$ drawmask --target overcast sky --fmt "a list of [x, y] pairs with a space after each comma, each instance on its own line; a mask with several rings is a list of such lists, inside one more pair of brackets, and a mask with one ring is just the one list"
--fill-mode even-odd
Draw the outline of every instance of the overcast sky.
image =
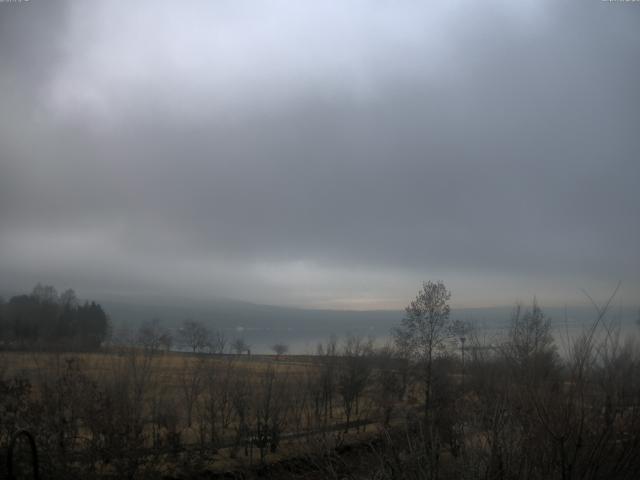
[[620, 302], [640, 304], [640, 5], [597, 1], [395, 1], [387, 0], [75, 2], [33, 0], [0, 5], [0, 289], [6, 292], [24, 291], [40, 280], [91, 297], [122, 293], [228, 297], [266, 303], [326, 308], [399, 308], [414, 297], [423, 279], [441, 279], [452, 289], [454, 306], [507, 305], [537, 295], [543, 304], [583, 303], [582, 287], [601, 299], [622, 280]]

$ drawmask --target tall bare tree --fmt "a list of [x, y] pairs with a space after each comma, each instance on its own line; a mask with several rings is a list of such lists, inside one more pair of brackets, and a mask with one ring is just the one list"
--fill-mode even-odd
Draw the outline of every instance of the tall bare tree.
[[450, 292], [441, 281], [434, 282], [430, 281], [424, 283], [415, 300], [410, 303], [405, 309], [406, 315], [400, 326], [393, 331], [396, 344], [401, 351], [410, 358], [416, 360], [422, 365], [423, 369], [421, 377], [424, 385], [424, 406], [425, 422], [429, 418], [430, 410], [430, 402], [432, 393], [433, 361], [439, 350], [444, 348], [444, 342], [452, 336], [451, 328], [449, 300], [451, 296]]
[[516, 306], [512, 315], [508, 341], [502, 351], [509, 357], [512, 365], [518, 369], [519, 373], [533, 380], [548, 376], [556, 364], [556, 349], [551, 329], [551, 321], [543, 312], [534, 298], [531, 308], [524, 310], [520, 305]]

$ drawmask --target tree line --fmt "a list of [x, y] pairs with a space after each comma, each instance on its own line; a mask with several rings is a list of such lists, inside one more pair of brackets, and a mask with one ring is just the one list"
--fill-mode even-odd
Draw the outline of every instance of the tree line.
[[108, 337], [110, 332], [110, 320], [101, 306], [93, 301], [80, 302], [72, 289], [68, 289], [59, 294], [53, 286], [39, 284], [32, 289], [31, 293], [13, 296], [6, 303], [0, 299], [0, 344], [6, 348], [23, 348], [44, 347], [77, 348], [93, 350], [98, 349]]

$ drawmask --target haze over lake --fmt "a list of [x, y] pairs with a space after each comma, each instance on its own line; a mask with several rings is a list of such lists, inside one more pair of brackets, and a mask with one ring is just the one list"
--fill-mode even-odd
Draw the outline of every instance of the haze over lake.
[[[349, 334], [373, 339], [380, 346], [392, 341], [391, 330], [398, 326], [405, 313], [401, 310], [350, 311], [342, 310], [317, 310], [279, 307], [226, 300], [203, 302], [186, 299], [146, 299], [146, 303], [134, 303], [114, 300], [101, 302], [111, 315], [116, 330], [123, 326], [130, 326], [133, 331], [143, 321], [158, 319], [163, 327], [178, 330], [186, 318], [201, 322], [210, 328], [221, 330], [230, 342], [238, 338], [244, 339], [255, 354], [271, 354], [273, 345], [283, 343], [287, 345], [291, 354], [315, 354], [318, 343], [326, 343], [333, 334], [342, 343]], [[513, 312], [513, 306], [478, 308], [454, 308], [451, 313], [452, 318], [465, 321], [474, 326], [476, 333], [485, 344], [497, 343], [506, 337]], [[570, 340], [587, 330], [598, 317], [592, 306], [574, 307], [543, 307], [543, 312], [551, 318], [554, 334], [560, 350]], [[639, 310], [615, 305], [605, 319], [608, 325], [619, 328], [623, 335], [640, 335]]]

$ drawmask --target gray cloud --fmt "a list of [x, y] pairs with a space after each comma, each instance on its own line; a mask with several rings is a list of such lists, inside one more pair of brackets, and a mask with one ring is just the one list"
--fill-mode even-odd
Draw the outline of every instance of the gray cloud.
[[639, 106], [640, 8], [599, 2], [461, 2], [446, 6], [416, 2], [197, 2], [73, 3], [35, 1], [0, 5], [0, 100], [8, 113], [0, 121], [0, 272], [0, 287], [9, 289], [43, 280], [93, 292], [146, 291], [229, 296], [273, 303], [354, 308], [401, 306], [424, 278], [442, 278], [450, 284], [459, 304], [507, 303], [536, 294], [550, 302], [577, 301], [580, 286], [603, 293], [621, 278], [625, 303], [637, 301], [640, 288]]

